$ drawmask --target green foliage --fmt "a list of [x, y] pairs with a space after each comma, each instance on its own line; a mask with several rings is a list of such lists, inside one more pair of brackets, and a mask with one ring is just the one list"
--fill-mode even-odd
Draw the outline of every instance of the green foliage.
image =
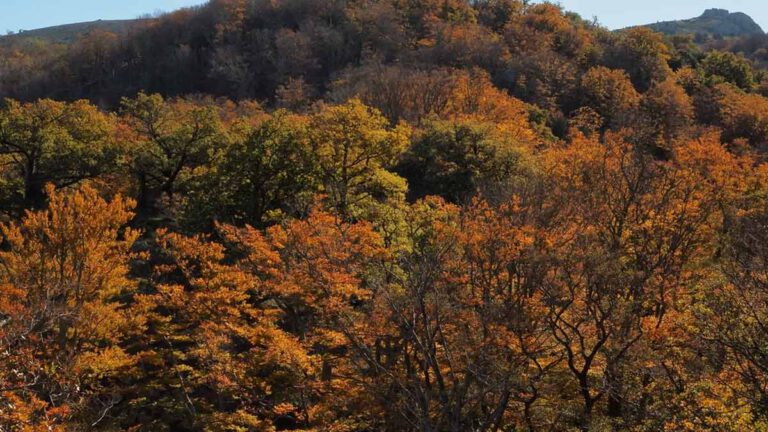
[[668, 63], [671, 57], [670, 52], [661, 35], [649, 29], [640, 27], [621, 31], [616, 36], [616, 41], [606, 51], [606, 60], [609, 66], [626, 70], [634, 85], [638, 90], [644, 92], [655, 82], [664, 81], [671, 73]]
[[306, 213], [320, 187], [318, 166], [310, 145], [305, 119], [285, 111], [278, 111], [262, 123], [257, 125], [242, 141], [238, 140], [228, 147], [218, 164], [196, 184], [186, 212], [195, 224], [205, 226], [213, 219], [239, 224], [247, 224], [258, 227], [278, 221], [284, 216], [298, 216]]
[[123, 99], [121, 112], [125, 122], [130, 128], [125, 137], [129, 164], [132, 170], [139, 179], [141, 194], [140, 205], [147, 205], [148, 196], [159, 191], [172, 200], [175, 193], [204, 172], [222, 149], [226, 138], [223, 133], [219, 116], [215, 107], [199, 105], [185, 100], [166, 101], [159, 94], [149, 95], [141, 93], [134, 99]]
[[525, 144], [517, 141], [496, 128], [494, 124], [468, 120], [456, 122], [433, 120], [423, 126], [405, 158], [400, 169], [408, 180], [412, 197], [417, 198], [432, 195], [439, 195], [453, 202], [464, 203], [479, 193], [487, 198], [500, 198], [514, 190], [515, 183], [524, 179], [530, 172]]
[[373, 199], [385, 201], [391, 198], [403, 197], [406, 190], [405, 182], [387, 171], [396, 164], [408, 143], [410, 128], [402, 123], [392, 128], [380, 112], [364, 105], [356, 98], [342, 105], [325, 108], [310, 118], [309, 125], [309, 138], [313, 153], [319, 166], [323, 190], [331, 204], [343, 215], [352, 216], [365, 209]]
[[26, 206], [39, 206], [43, 197], [43, 188], [46, 183], [52, 183], [59, 187], [66, 187], [115, 169], [119, 152], [113, 141], [114, 118], [101, 112], [87, 101], [64, 103], [46, 100], [23, 104], [13, 100], [6, 100], [5, 105], [0, 111], [0, 153], [7, 167], [8, 185], [18, 184], [20, 190], [4, 191], [11, 196], [19, 195]]
[[721, 82], [726, 82], [745, 90], [750, 90], [755, 86], [755, 82], [751, 66], [747, 60], [742, 56], [727, 52], [711, 51], [702, 61], [700, 67], [702, 72], [707, 79], [714, 84]]

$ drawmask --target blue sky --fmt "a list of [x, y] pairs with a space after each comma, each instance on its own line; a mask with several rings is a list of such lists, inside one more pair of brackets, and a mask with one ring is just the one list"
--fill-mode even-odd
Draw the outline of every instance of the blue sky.
[[[157, 11], [170, 11], [181, 7], [204, 3], [204, 0], [0, 0], [0, 32], [23, 29], [27, 30], [61, 24], [102, 19], [125, 19], [134, 18], [140, 15]], [[559, 0], [566, 9], [575, 11], [589, 19], [596, 16], [603, 25], [613, 29], [632, 25], [650, 23], [662, 20], [688, 18], [700, 15], [705, 9], [715, 7], [744, 12], [752, 16], [764, 29], [768, 31], [768, 2], [763, 0], [591, 0]]]
[[611, 29], [621, 28], [633, 25], [653, 23], [661, 21], [690, 18], [701, 15], [705, 9], [712, 8], [728, 9], [732, 12], [744, 12], [751, 16], [764, 30], [768, 30], [768, 1], [764, 0], [622, 0], [559, 0], [560, 4], [567, 9], [577, 12], [585, 18], [590, 19], [596, 16], [601, 24]]
[[128, 19], [135, 18], [140, 15], [160, 11], [171, 11], [182, 7], [205, 3], [205, 0], [0, 0], [0, 33], [9, 30], [17, 31], [21, 29], [28, 30], [62, 24], [95, 20], [100, 19]]

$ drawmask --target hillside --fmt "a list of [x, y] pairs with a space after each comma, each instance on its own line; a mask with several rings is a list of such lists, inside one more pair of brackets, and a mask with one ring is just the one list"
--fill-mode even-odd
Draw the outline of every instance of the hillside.
[[[548, 110], [561, 103], [567, 113], [576, 102], [558, 95], [567, 90], [550, 90], [546, 79], [536, 74], [560, 76], [561, 70], [538, 70], [564, 64], [578, 72], [587, 58], [576, 61], [572, 57], [587, 56], [593, 64], [626, 70], [641, 92], [648, 88], [647, 72], [627, 59], [622, 44], [643, 43], [582, 20], [577, 14], [566, 13], [567, 23], [559, 22], [544, 12], [520, 14], [537, 8], [516, 0], [482, 1], [473, 6], [454, 0], [440, 7], [441, 1], [425, 1], [417, 7], [403, 8], [385, 1], [327, 3], [323, 0], [307, 0], [276, 4], [263, 0], [217, 0], [147, 20], [101, 21], [55, 26], [0, 38], [0, 96], [28, 100], [44, 97], [66, 100], [86, 98], [106, 107], [113, 107], [125, 96], [131, 96], [142, 90], [167, 95], [208, 94], [236, 99], [255, 99], [277, 105], [284, 99], [333, 99], [356, 89], [372, 67], [397, 65], [397, 69], [427, 70], [442, 67], [484, 69], [496, 85], [529, 102], [546, 105]], [[672, 58], [667, 60], [670, 67], [695, 66], [709, 50], [728, 51], [745, 56], [760, 68], [768, 62], [768, 42], [761, 28], [748, 15], [712, 8], [696, 19], [656, 23], [645, 27], [665, 33], [693, 33], [706, 36], [693, 46], [667, 43]], [[517, 32], [523, 24], [540, 29], [573, 26], [575, 34], [558, 34], [542, 37]], [[548, 66], [530, 43], [554, 44], [557, 39], [562, 46]], [[574, 84], [559, 77], [560, 84], [570, 87]], [[741, 35], [734, 38], [711, 37], [723, 35]], [[655, 70], [661, 66], [641, 66]]]
[[13, 34], [0, 37], [0, 43], [17, 42], [21, 40], [25, 40], [36, 39], [45, 41], [49, 43], [72, 43], [95, 30], [105, 31], [119, 35], [123, 35], [140, 26], [145, 25], [148, 19], [135, 19], [133, 20], [100, 20], [87, 22], [68, 24], [32, 30], [26, 30]]
[[674, 35], [681, 34], [710, 35], [718, 37], [727, 37], [753, 35], [760, 35], [764, 34], [763, 29], [749, 16], [740, 12], [736, 12], [732, 13], [727, 10], [721, 9], [708, 9], [700, 17], [684, 20], [668, 21], [645, 25], [654, 30], [665, 34]]

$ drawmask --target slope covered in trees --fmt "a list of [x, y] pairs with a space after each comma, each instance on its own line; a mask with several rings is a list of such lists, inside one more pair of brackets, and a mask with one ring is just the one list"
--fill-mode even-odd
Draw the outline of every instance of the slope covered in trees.
[[222, 0], [161, 18], [144, 33], [110, 39], [98, 34], [66, 47], [23, 47], [3, 59], [3, 91], [20, 99], [5, 99], [0, 116], [0, 430], [283, 431], [740, 431], [768, 429], [768, 251], [765, 246], [768, 215], [768, 103], [765, 76], [748, 59], [727, 50], [702, 51], [687, 38], [668, 39], [645, 28], [611, 33], [553, 5], [516, 1], [291, 1]]

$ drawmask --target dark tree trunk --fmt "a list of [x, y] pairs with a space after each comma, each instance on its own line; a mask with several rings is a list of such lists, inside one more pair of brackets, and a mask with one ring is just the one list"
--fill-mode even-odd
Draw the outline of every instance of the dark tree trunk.
[[606, 371], [607, 397], [608, 397], [607, 404], [607, 413], [609, 417], [616, 418], [622, 417], [623, 413], [623, 400], [622, 396], [623, 390], [623, 379], [614, 365], [609, 365]]

